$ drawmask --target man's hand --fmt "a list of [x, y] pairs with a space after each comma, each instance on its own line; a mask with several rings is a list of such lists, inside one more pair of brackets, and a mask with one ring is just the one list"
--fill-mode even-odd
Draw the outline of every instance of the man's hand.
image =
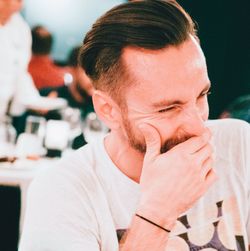
[[207, 128], [201, 136], [193, 137], [184, 142], [177, 145], [167, 152], [163, 154], [160, 153], [161, 143], [161, 139], [157, 130], [153, 127], [147, 124], [143, 124], [140, 128], [144, 136], [147, 146], [140, 183], [142, 191], [142, 195], [139, 202], [138, 213], [160, 225], [170, 229], [172, 228], [177, 218], [188, 209], [193, 206], [196, 201], [203, 195], [216, 180], [216, 176], [213, 167], [213, 161], [212, 157], [213, 149], [209, 142], [212, 133]]

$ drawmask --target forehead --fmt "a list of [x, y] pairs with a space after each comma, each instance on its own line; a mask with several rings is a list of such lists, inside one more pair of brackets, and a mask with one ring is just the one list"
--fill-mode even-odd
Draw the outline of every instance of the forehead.
[[172, 46], [159, 50], [148, 50], [132, 48], [125, 48], [123, 52], [123, 61], [129, 74], [133, 79], [135, 84], [127, 88], [126, 93], [126, 98], [127, 100], [135, 98], [139, 100], [144, 98], [148, 102], [156, 102], [160, 99], [185, 99], [187, 95], [194, 94], [206, 86], [209, 81], [207, 73], [205, 58], [199, 45], [193, 37], [189, 37], [191, 38], [177, 47], [176, 46]]

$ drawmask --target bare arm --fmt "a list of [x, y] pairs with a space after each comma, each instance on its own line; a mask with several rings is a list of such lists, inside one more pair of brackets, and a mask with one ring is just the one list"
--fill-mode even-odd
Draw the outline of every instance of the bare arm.
[[163, 230], [135, 216], [132, 221], [131, 227], [122, 239], [120, 245], [120, 251], [129, 251], [133, 250], [140, 251], [150, 250], [159, 251], [163, 251], [165, 250], [168, 239], [169, 234]]

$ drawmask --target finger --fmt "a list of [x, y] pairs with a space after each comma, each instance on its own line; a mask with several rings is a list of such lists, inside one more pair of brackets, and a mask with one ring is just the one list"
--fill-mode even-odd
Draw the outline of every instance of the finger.
[[139, 124], [139, 128], [144, 137], [146, 145], [146, 153], [144, 159], [150, 158], [150, 159], [154, 158], [160, 154], [161, 144], [161, 139], [159, 134], [157, 130], [152, 126], [148, 124], [144, 123], [140, 125]]
[[193, 154], [199, 163], [203, 163], [206, 159], [211, 158], [212, 158], [213, 154], [213, 148], [211, 144], [209, 143], [208, 143], [199, 150], [195, 153]]
[[218, 176], [217, 176], [215, 171], [212, 167], [208, 172], [206, 176], [206, 188], [208, 189], [218, 178]]
[[209, 174], [209, 173], [212, 169], [213, 167], [214, 161], [211, 157], [209, 158], [208, 158], [205, 160], [203, 165], [202, 166], [201, 172], [201, 176], [203, 179], [207, 179], [206, 178]]
[[190, 154], [194, 154], [195, 153], [205, 146], [211, 138], [211, 131], [208, 129], [206, 129], [204, 133], [200, 136], [196, 136], [192, 137], [184, 142], [177, 145], [175, 148], [180, 148], [180, 150], [184, 150], [186, 152]]

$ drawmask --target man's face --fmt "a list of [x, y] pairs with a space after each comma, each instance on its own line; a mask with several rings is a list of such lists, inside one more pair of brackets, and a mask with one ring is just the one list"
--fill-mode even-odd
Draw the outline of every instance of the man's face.
[[5, 24], [14, 13], [20, 11], [22, 7], [23, 1], [21, 0], [0, 0], [0, 22], [1, 24]]
[[125, 48], [123, 58], [132, 79], [136, 82], [125, 90], [126, 109], [122, 108], [123, 129], [122, 134], [133, 148], [144, 154], [146, 147], [144, 138], [138, 127], [141, 123], [148, 123], [157, 129], [160, 134], [162, 145], [161, 152], [165, 152], [174, 146], [184, 141], [193, 136], [201, 135], [204, 131], [205, 126], [204, 123], [208, 118], [208, 109], [207, 96], [210, 86], [204, 55], [195, 39], [192, 37], [178, 47], [170, 47], [160, 50], [151, 51], [132, 48]]

